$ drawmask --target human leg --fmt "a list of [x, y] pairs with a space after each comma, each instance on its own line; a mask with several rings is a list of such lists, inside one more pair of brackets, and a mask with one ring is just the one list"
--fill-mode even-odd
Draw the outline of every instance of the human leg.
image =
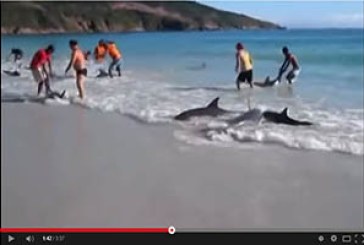
[[87, 74], [87, 70], [85, 69], [80, 70], [82, 71], [77, 71], [76, 83], [79, 95], [79, 96], [82, 100], [85, 96], [84, 81]]
[[112, 78], [113, 77], [112, 72], [112, 71], [114, 67], [117, 63], [118, 60], [113, 60], [109, 66], [108, 72], [110, 77]]
[[299, 74], [300, 70], [299, 70], [295, 69], [297, 70], [292, 70], [287, 74], [286, 78], [289, 84], [292, 84], [295, 80]]
[[246, 79], [249, 84], [252, 89], [253, 87], [253, 83], [252, 85], [253, 77], [253, 70], [250, 70], [246, 72]]

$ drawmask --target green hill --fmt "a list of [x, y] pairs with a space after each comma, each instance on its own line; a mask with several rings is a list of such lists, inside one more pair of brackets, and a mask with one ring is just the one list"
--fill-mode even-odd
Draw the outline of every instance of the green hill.
[[258, 29], [260, 28], [271, 29], [283, 28], [278, 25], [265, 21], [258, 20], [247, 16], [219, 10], [194, 2], [184, 1], [179, 2], [1, 2], [1, 31], [3, 34], [8, 33], [16, 34], [21, 33], [53, 33], [76, 32], [110, 32], [133, 31], [152, 31], [175, 30], [207, 30], [230, 29]]

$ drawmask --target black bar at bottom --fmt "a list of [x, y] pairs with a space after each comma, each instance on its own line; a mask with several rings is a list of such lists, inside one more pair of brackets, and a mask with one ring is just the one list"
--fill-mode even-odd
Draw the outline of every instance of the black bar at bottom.
[[180, 242], [184, 244], [259, 244], [268, 244], [293, 245], [297, 244], [310, 245], [328, 244], [337, 245], [349, 245], [353, 244], [358, 245], [364, 244], [364, 232], [349, 232], [345, 233], [323, 232], [314, 233], [300, 232], [291, 232], [287, 233], [279, 232], [265, 233], [253, 232], [210, 232], [177, 232], [174, 234], [153, 234], [123, 233], [28, 233], [2, 233], [1, 242], [2, 245], [8, 244], [13, 245], [25, 244], [33, 245], [44, 244], [53, 245], [106, 244], [161, 244], [174, 242]]

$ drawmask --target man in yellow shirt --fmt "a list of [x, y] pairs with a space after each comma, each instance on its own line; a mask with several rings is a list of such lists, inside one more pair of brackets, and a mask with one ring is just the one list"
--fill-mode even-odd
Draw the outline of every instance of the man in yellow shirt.
[[240, 83], [243, 82], [248, 82], [251, 88], [253, 88], [252, 82], [253, 78], [253, 64], [252, 59], [249, 53], [244, 47], [241, 43], [237, 43], [236, 46], [236, 62], [235, 71], [239, 73], [239, 74], [236, 80], [237, 89], [240, 90]]

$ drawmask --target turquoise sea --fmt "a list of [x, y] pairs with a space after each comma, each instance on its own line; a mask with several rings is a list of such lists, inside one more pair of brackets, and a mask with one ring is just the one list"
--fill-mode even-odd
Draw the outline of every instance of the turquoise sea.
[[[75, 79], [71, 77], [63, 77], [70, 53], [68, 46], [69, 39], [77, 39], [84, 50], [93, 50], [99, 39], [114, 40], [121, 50], [124, 58], [124, 72], [121, 78], [95, 78], [98, 67], [91, 61], [88, 66], [89, 76], [86, 81], [87, 99], [81, 104], [89, 109], [96, 109], [108, 113], [118, 113], [136, 118], [147, 123], [173, 123], [173, 116], [186, 109], [205, 105], [219, 95], [221, 107], [228, 109], [246, 111], [250, 102], [250, 106], [280, 111], [285, 107], [289, 107], [289, 115], [295, 118], [312, 121], [316, 124], [311, 127], [296, 127], [263, 123], [252, 125], [225, 126], [221, 119], [197, 119], [183, 125], [176, 135], [176, 139], [195, 144], [208, 143], [242, 147], [267, 143], [272, 143], [294, 148], [344, 152], [363, 155], [363, 83], [363, 59], [364, 55], [363, 29], [296, 29], [291, 30], [268, 30], [189, 32], [118, 33], [108, 34], [63, 34], [41, 35], [5, 35], [1, 37], [2, 70], [13, 69], [14, 65], [5, 58], [12, 47], [22, 48], [25, 53], [23, 68], [27, 67], [35, 50], [53, 43], [56, 49], [53, 59], [57, 78], [52, 80], [52, 87], [60, 90], [65, 88], [71, 97], [76, 95]], [[256, 88], [252, 90], [246, 87], [240, 92], [235, 90], [234, 54], [236, 42], [242, 42], [252, 55], [254, 64], [254, 80], [261, 81], [267, 76], [275, 77], [283, 59], [281, 49], [285, 44], [297, 56], [302, 72], [294, 85], [281, 84], [271, 88]], [[29, 70], [23, 69], [21, 77], [10, 77], [2, 73], [1, 96], [36, 96], [36, 87]], [[46, 101], [49, 106], [74, 106], [72, 100], [63, 102]], [[206, 128], [203, 134], [195, 132], [197, 128]]]

